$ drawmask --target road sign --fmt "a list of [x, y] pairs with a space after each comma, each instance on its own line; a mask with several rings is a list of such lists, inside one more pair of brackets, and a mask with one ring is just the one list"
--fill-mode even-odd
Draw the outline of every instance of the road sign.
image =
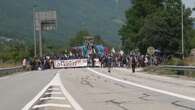
[[36, 31], [41, 31], [39, 30], [48, 31], [55, 30], [57, 26], [56, 25], [57, 23], [56, 22], [57, 20], [56, 11], [39, 11], [41, 12], [36, 12], [34, 13], [35, 15], [34, 14], [35, 18], [34, 16], [35, 22], [35, 27]]
[[148, 47], [147, 52], [149, 55], [153, 55], [155, 52], [155, 48], [153, 47]]
[[36, 36], [36, 31], [40, 32], [39, 33], [39, 45], [40, 57], [42, 57], [42, 31], [49, 31], [56, 30], [57, 24], [57, 18], [56, 11], [52, 10], [48, 11], [41, 11], [32, 13], [35, 15], [33, 15], [34, 23], [34, 32]]

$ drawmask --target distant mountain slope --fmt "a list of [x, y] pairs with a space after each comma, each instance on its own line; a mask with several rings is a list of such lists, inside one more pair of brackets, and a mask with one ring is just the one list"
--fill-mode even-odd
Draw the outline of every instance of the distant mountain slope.
[[119, 42], [118, 31], [125, 19], [124, 15], [124, 11], [130, 6], [130, 0], [0, 0], [0, 34], [7, 35], [12, 37], [16, 37], [22, 39], [32, 41], [33, 37], [32, 14], [32, 9], [35, 4], [37, 5], [36, 11], [37, 10], [56, 9], [58, 16], [58, 28], [57, 32], [51, 32], [43, 35], [45, 40], [56, 42], [60, 41], [64, 41], [71, 37], [77, 32], [81, 30], [88, 30], [94, 34], [97, 34], [102, 36], [107, 40], [114, 42]]

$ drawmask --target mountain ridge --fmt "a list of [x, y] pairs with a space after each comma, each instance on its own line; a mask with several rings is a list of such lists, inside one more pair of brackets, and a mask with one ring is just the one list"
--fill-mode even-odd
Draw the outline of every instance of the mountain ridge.
[[47, 39], [52, 40], [56, 43], [57, 42], [65, 42], [73, 36], [79, 31], [84, 30], [88, 31], [94, 35], [98, 35], [102, 36], [105, 40], [116, 43], [120, 42], [120, 38], [118, 35], [118, 30], [125, 20], [124, 12], [130, 5], [130, 0], [124, 0], [123, 1], [117, 0], [110, 0], [108, 1], [102, 0], [55, 0], [57, 1], [51, 0], [23, 0], [17, 1], [19, 0], [2, 0], [0, 6], [0, 33], [5, 36], [22, 39], [27, 40], [31, 42], [33, 41], [33, 28], [32, 19], [33, 7], [36, 5], [35, 11], [52, 9], [55, 9], [57, 12], [58, 20], [58, 24], [57, 31], [55, 32], [43, 33], [43, 37], [47, 40]]

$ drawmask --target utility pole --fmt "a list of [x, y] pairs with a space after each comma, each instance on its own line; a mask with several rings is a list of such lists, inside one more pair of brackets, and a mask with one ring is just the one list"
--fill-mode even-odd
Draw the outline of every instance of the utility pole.
[[181, 27], [182, 31], [181, 29], [182, 33], [181, 31], [182, 35], [181, 34], [182, 37], [182, 59], [184, 59], [184, 16], [183, 18], [184, 13], [183, 4], [182, 0], [181, 1]]
[[35, 7], [33, 5], [33, 24], [34, 38], [34, 57], [37, 57], [37, 46], [36, 35], [36, 31], [35, 27], [36, 29], [35, 22]]
[[40, 56], [41, 58], [43, 56], [42, 45], [42, 29], [40, 29], [39, 32], [39, 44]]

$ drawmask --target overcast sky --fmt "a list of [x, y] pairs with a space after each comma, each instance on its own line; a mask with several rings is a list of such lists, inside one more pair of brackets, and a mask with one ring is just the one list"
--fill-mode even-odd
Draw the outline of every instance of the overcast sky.
[[[195, 0], [183, 0], [183, 2], [186, 6], [191, 8], [195, 8]], [[192, 15], [194, 18], [195, 16], [195, 10]]]

